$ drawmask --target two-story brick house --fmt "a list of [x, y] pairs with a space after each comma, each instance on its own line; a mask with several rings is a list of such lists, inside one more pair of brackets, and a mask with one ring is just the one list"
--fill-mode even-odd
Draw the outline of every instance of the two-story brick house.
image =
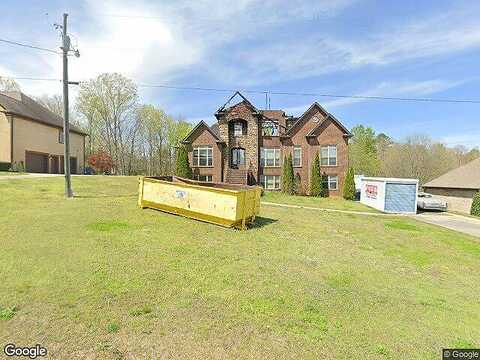
[[[321, 172], [327, 176], [330, 195], [340, 195], [348, 166], [348, 140], [352, 135], [337, 119], [317, 103], [313, 104], [298, 118], [286, 115], [283, 110], [259, 110], [238, 92], [215, 113], [218, 122], [211, 126], [202, 121], [182, 140], [189, 152], [189, 160], [193, 170], [194, 178], [204, 181], [222, 182], [244, 184], [261, 184], [266, 190], [278, 190], [281, 186], [282, 164], [285, 156], [292, 155], [294, 173], [303, 193], [308, 193], [311, 167], [317, 152], [321, 159]], [[241, 101], [231, 106], [227, 107], [235, 96], [241, 97]]]

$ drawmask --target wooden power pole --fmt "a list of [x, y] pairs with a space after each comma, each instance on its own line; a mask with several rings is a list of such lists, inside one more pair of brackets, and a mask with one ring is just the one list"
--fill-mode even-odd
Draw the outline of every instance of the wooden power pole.
[[68, 52], [70, 49], [70, 39], [67, 33], [67, 20], [68, 14], [64, 13], [63, 16], [62, 43], [63, 59], [63, 94], [64, 116], [63, 126], [64, 144], [64, 162], [65, 184], [65, 196], [68, 198], [73, 198], [73, 192], [71, 184], [70, 152], [70, 144], [69, 137], [70, 133], [69, 114], [69, 97], [68, 65]]

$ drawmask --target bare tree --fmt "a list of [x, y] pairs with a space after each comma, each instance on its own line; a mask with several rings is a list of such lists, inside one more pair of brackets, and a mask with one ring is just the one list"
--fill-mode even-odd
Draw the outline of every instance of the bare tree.
[[13, 79], [6, 77], [0, 77], [0, 91], [2, 92], [19, 91], [17, 92], [21, 91], [21, 89], [18, 83]]

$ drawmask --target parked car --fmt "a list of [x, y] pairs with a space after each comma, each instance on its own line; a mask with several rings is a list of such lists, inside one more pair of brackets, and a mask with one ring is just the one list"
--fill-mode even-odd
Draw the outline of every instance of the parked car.
[[419, 209], [426, 210], [435, 210], [446, 211], [448, 207], [448, 205], [446, 201], [440, 199], [435, 197], [431, 194], [423, 192], [419, 192], [418, 195], [417, 206]]

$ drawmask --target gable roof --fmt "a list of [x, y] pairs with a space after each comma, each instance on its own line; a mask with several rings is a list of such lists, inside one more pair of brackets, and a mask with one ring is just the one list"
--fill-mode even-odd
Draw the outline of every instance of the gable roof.
[[342, 131], [344, 132], [344, 136], [351, 137], [353, 136], [348, 129], [346, 129], [340, 121], [336, 119], [333, 115], [329, 114], [324, 118], [318, 124], [307, 133], [306, 137], [314, 137], [318, 135], [317, 132], [321, 127], [325, 121], [330, 120], [338, 126], [339, 126]]
[[452, 170], [437, 178], [423, 185], [425, 187], [453, 188], [468, 189], [476, 189], [480, 190], [480, 158], [478, 158], [464, 165]]
[[[59, 128], [63, 128], [63, 118], [49, 110], [36, 101], [22, 93], [18, 92], [0, 92], [0, 105], [5, 109], [4, 113], [24, 117], [30, 120], [47, 125], [53, 126]], [[74, 125], [70, 125], [70, 131], [82, 135], [88, 135], [86, 132]]]
[[309, 136], [314, 136], [315, 131], [321, 126], [326, 119], [329, 119], [337, 125], [343, 131], [345, 136], [352, 137], [353, 135], [343, 124], [318, 103], [314, 102], [297, 120], [287, 131], [284, 135], [284, 137], [289, 137], [293, 135], [300, 127], [307, 116], [312, 110], [316, 109], [325, 114], [326, 116], [324, 120], [319, 122], [319, 124], [306, 135]]
[[[227, 101], [224, 105], [223, 105], [216, 111], [215, 115], [229, 111], [231, 109], [237, 105], [241, 103], [244, 103], [249, 107], [255, 112], [258, 112], [258, 109], [243, 95], [238, 91], [236, 91]], [[242, 101], [229, 107], [225, 107], [230, 104], [231, 100], [237, 96], [237, 95], [241, 97]]]
[[217, 143], [223, 143], [223, 142], [218, 136], [218, 125], [214, 128], [213, 129], [206, 124], [205, 121], [201, 120], [187, 135], [181, 142], [181, 143], [186, 144], [191, 142], [191, 137], [199, 130], [203, 128], [207, 130], [215, 139]]

